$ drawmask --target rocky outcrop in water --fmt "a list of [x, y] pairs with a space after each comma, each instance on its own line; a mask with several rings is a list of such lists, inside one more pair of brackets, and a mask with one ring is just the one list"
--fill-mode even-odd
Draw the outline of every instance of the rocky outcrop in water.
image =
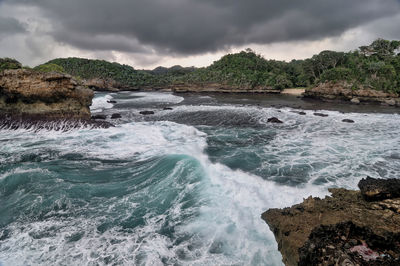
[[96, 128], [100, 127], [105, 128], [112, 126], [109, 122], [98, 122], [91, 120], [90, 106], [94, 95], [92, 90], [80, 86], [77, 81], [68, 75], [54, 72], [46, 73], [22, 69], [17, 70], [6, 70], [0, 73], [0, 129], [16, 129], [20, 128], [40, 130], [41, 129], [66, 130], [82, 127]]
[[[275, 236], [278, 243], [278, 247], [283, 257], [283, 262], [287, 265], [400, 265], [400, 195], [387, 190], [398, 180], [378, 180], [369, 178], [359, 182], [362, 192], [343, 189], [330, 189], [331, 195], [323, 199], [310, 197], [306, 199], [301, 203], [288, 208], [280, 209], [271, 209], [262, 214], [262, 218], [266, 221]], [[371, 195], [385, 195], [385, 197], [372, 197], [378, 201], [365, 200], [365, 194]], [[375, 191], [372, 194], [367, 191]]]
[[393, 106], [400, 106], [400, 99], [398, 94], [392, 93], [388, 93], [368, 88], [352, 89], [352, 85], [344, 81], [339, 82], [331, 82], [321, 83], [314, 88], [306, 90], [303, 95], [306, 98], [312, 98], [325, 100], [329, 101], [336, 100], [346, 101], [350, 102], [354, 104], [365, 103], [378, 103]]
[[93, 91], [80, 86], [71, 76], [53, 72], [49, 73], [45, 73], [28, 70], [20, 69], [18, 70], [6, 70], [0, 73], [0, 113], [3, 115], [51, 118], [63, 118], [86, 119], [90, 119], [90, 111], [89, 107], [92, 103]]

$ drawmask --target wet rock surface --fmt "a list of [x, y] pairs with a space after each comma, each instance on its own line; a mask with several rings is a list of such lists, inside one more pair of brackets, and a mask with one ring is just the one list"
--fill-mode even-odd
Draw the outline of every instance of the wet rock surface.
[[270, 123], [277, 123], [279, 124], [284, 123], [282, 121], [275, 117], [270, 117], [272, 118], [268, 118], [267, 122]]
[[[397, 194], [391, 192], [391, 198], [387, 198], [376, 201], [366, 201], [362, 192], [343, 189], [330, 189], [331, 195], [323, 199], [310, 197], [306, 199], [301, 203], [288, 208], [280, 209], [271, 209], [262, 214], [262, 219], [266, 221], [275, 236], [278, 243], [278, 247], [283, 257], [283, 262], [287, 265], [399, 265], [400, 252], [399, 248], [400, 224], [400, 199]], [[391, 184], [391, 180], [380, 180], [369, 178], [367, 184], [371, 187], [387, 187], [380, 184]], [[363, 188], [364, 182], [359, 182]]]
[[315, 116], [324, 117], [328, 117], [328, 114], [318, 113], [314, 113], [313, 115]]
[[154, 111], [140, 111], [139, 113], [143, 115], [150, 115], [154, 114]]
[[365, 199], [370, 201], [387, 199], [396, 198], [400, 198], [400, 179], [390, 179], [380, 180], [369, 177], [365, 178], [367, 179], [363, 179], [359, 182], [358, 186], [360, 189], [361, 193]]

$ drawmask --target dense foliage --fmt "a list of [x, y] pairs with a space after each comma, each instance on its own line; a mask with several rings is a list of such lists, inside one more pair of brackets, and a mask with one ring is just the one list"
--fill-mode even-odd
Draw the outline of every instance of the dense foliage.
[[157, 83], [156, 79], [153, 74], [147, 73], [144, 71], [139, 71], [130, 66], [117, 63], [112, 63], [102, 60], [94, 60], [78, 58], [60, 58], [49, 61], [47, 64], [53, 64], [61, 66], [66, 72], [78, 78], [83, 79], [99, 78], [106, 79], [112, 79], [125, 85], [131, 87], [150, 86]]
[[34, 67], [34, 70], [42, 72], [56, 72], [65, 73], [65, 71], [63, 67], [59, 65], [51, 63], [47, 63], [45, 64], [44, 64]]
[[333, 81], [331, 82], [346, 81], [355, 89], [360, 88], [370, 88], [385, 91], [400, 92], [400, 57], [399, 53], [400, 41], [391, 41], [379, 39], [368, 46], [363, 46], [359, 49], [348, 53], [331, 51], [324, 51], [308, 59], [302, 60], [294, 60], [290, 62], [267, 60], [250, 49], [234, 54], [229, 54], [205, 68], [184, 68], [180, 66], [169, 68], [159, 67], [153, 70], [136, 70], [129, 66], [98, 60], [92, 60], [76, 58], [56, 59], [47, 63], [59, 65], [69, 74], [85, 79], [94, 78], [111, 78], [125, 85], [133, 87], [152, 87], [167, 86], [175, 84], [197, 84], [218, 83], [241, 88], [269, 88], [282, 89], [292, 87], [309, 87], [322, 82]]
[[21, 63], [14, 59], [8, 58], [0, 58], [0, 72], [7, 69], [18, 69], [22, 68], [22, 67]]

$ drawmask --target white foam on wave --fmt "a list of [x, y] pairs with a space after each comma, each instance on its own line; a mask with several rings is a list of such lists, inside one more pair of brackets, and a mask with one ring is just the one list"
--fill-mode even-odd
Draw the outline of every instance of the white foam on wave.
[[93, 99], [92, 104], [90, 107], [92, 113], [97, 113], [101, 112], [106, 109], [110, 109], [115, 105], [111, 103], [108, 102], [111, 101], [113, 98], [113, 96], [109, 94], [98, 94], [100, 95], [95, 95], [95, 97]]
[[[357, 169], [360, 165], [378, 163], [399, 150], [399, 130], [396, 125], [398, 115], [370, 114], [343, 114], [328, 111], [329, 117], [323, 118], [311, 116], [312, 111], [306, 111], [308, 116], [300, 116], [291, 109], [282, 109], [247, 107], [232, 107], [234, 112], [248, 112], [257, 117], [262, 124], [269, 116], [276, 116], [285, 121], [284, 125], [268, 125], [279, 129], [279, 133], [264, 151], [279, 156], [281, 167], [322, 159], [333, 165], [315, 171], [309, 182], [301, 187], [282, 186], [239, 170], [235, 171], [220, 163], [211, 163], [204, 151], [207, 145], [205, 134], [193, 127], [169, 122], [144, 122], [124, 124], [111, 129], [83, 130], [64, 133], [58, 132], [39, 132], [35, 135], [21, 131], [16, 133], [16, 141], [0, 147], [0, 151], [12, 150], [17, 153], [50, 146], [62, 153], [76, 152], [99, 158], [143, 159], [170, 154], [186, 154], [198, 160], [206, 173], [202, 181], [201, 200], [205, 203], [199, 208], [200, 216], [187, 221], [180, 221], [181, 225], [175, 227], [176, 234], [189, 234], [193, 236], [187, 241], [176, 244], [169, 237], [156, 233], [165, 220], [166, 214], [146, 218], [146, 224], [129, 233], [116, 227], [100, 234], [96, 229], [100, 221], [89, 217], [70, 220], [51, 220], [26, 224], [11, 224], [13, 235], [0, 244], [0, 261], [6, 265], [39, 264], [105, 264], [108, 258], [123, 265], [136, 264], [139, 256], [143, 265], [164, 265], [163, 259], [183, 264], [200, 265], [282, 265], [274, 236], [260, 217], [261, 213], [269, 208], [284, 207], [297, 203], [310, 195], [322, 197], [327, 194], [327, 188], [336, 185], [354, 186], [357, 174], [371, 174], [369, 170]], [[316, 185], [312, 182], [319, 176], [336, 174], [347, 170], [353, 174], [348, 177]], [[184, 211], [181, 206], [175, 205], [168, 210], [178, 219]], [[118, 204], [131, 204], [127, 211], [136, 207], [130, 196], [122, 197]], [[194, 107], [189, 110], [223, 110], [231, 107], [203, 107]], [[35, 239], [30, 235], [48, 230], [55, 234]], [[66, 241], [70, 236], [83, 233], [83, 237], [74, 243]], [[192, 192], [192, 184], [188, 184], [181, 196]], [[344, 118], [354, 119], [356, 124], [347, 124], [340, 121]], [[192, 108], [183, 106], [175, 108], [173, 112]], [[181, 164], [172, 175], [178, 175]], [[9, 137], [0, 133], [0, 139]]]
[[183, 101], [184, 99], [183, 97], [175, 95], [171, 93], [167, 92], [133, 92], [129, 95], [134, 96], [139, 98], [129, 99], [129, 102], [151, 103], [166, 103], [177, 104]]

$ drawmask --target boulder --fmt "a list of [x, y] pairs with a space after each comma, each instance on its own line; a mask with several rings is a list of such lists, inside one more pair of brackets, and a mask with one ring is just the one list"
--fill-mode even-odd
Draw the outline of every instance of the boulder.
[[267, 122], [270, 123], [284, 123], [282, 121], [275, 117], [270, 117], [272, 118], [268, 118]]
[[6, 70], [0, 73], [0, 115], [4, 116], [23, 117], [34, 119], [47, 118], [62, 119], [90, 119], [90, 106], [94, 95], [92, 91], [81, 86], [69, 75], [54, 72], [46, 73], [23, 69], [16, 70]]
[[354, 123], [354, 120], [348, 119], [343, 119], [342, 122], [349, 123]]
[[357, 98], [353, 98], [349, 101], [351, 101], [351, 103], [358, 104], [360, 103], [360, 100]]

